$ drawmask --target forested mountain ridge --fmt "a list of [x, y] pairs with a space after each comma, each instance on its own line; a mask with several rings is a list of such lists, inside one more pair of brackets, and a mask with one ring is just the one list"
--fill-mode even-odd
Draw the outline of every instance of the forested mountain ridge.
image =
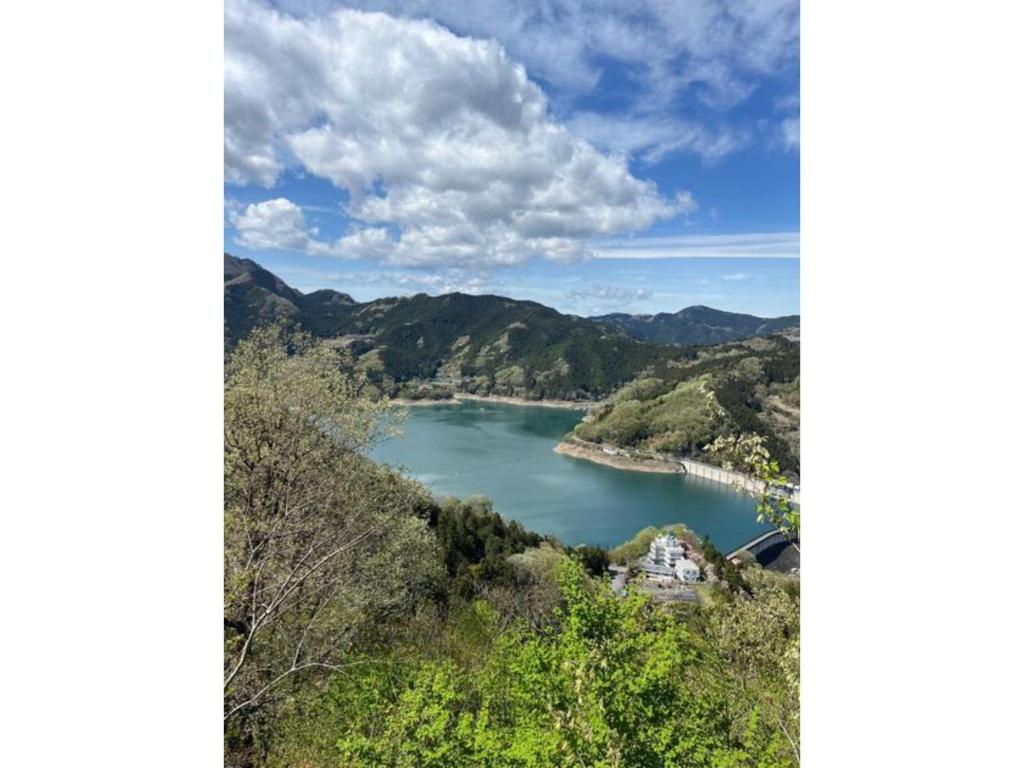
[[415, 395], [430, 387], [488, 395], [508, 395], [536, 399], [600, 400], [650, 366], [694, 354], [678, 348], [641, 343], [616, 330], [579, 317], [562, 314], [539, 303], [489, 295], [480, 296], [455, 293], [438, 296], [419, 295], [355, 303], [348, 295], [325, 290], [305, 295], [293, 289], [254, 262], [225, 255], [225, 342], [229, 348], [252, 328], [275, 320], [293, 322], [318, 337], [333, 339], [348, 348], [369, 377], [389, 395]]
[[664, 344], [715, 344], [751, 337], [768, 336], [773, 334], [798, 332], [800, 321], [799, 314], [772, 318], [763, 318], [745, 314], [727, 312], [700, 305], [685, 308], [675, 313], [660, 313], [653, 315], [633, 315], [618, 313], [589, 317], [594, 321], [616, 328], [641, 341]]
[[[303, 295], [254, 262], [225, 254], [225, 343], [229, 348], [254, 327], [278, 320], [296, 324], [318, 337], [331, 339], [348, 348], [370, 379], [390, 396], [431, 397], [450, 395], [451, 391], [541, 399], [601, 400], [637, 377], [699, 358], [699, 347], [644, 343], [615, 323], [566, 315], [538, 303], [490, 295], [477, 296], [458, 293], [380, 299], [359, 304], [346, 294], [326, 289]], [[672, 316], [723, 328], [729, 318], [743, 318], [743, 329], [764, 330], [765, 320], [703, 308], [690, 308]]]
[[339, 307], [345, 307], [356, 304], [350, 295], [330, 290], [321, 290], [306, 295], [292, 288], [279, 278], [252, 260], [238, 258], [224, 253], [224, 288], [225, 342], [230, 348], [255, 327], [276, 321], [296, 321], [308, 328], [332, 317]]

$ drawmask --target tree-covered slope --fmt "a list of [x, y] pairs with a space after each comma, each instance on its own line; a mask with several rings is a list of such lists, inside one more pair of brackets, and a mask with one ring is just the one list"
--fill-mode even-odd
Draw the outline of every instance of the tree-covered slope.
[[[766, 437], [766, 446], [786, 472], [799, 473], [799, 345], [779, 336], [759, 338], [699, 349], [693, 359], [658, 363], [649, 374], [620, 389], [611, 400], [592, 411], [585, 422], [578, 425], [573, 435], [586, 441], [704, 459], [703, 448], [719, 434], [757, 433]], [[719, 408], [709, 407], [709, 395]]]
[[345, 294], [322, 290], [304, 296], [252, 262], [225, 256], [225, 282], [226, 341], [229, 346], [253, 327], [278, 319], [297, 324], [319, 337], [336, 339], [350, 349], [372, 380], [391, 394], [409, 394], [431, 383], [480, 394], [510, 395], [531, 398], [600, 399], [653, 365], [681, 357], [680, 349], [641, 343], [611, 328], [531, 302], [490, 295], [478, 296], [455, 293], [438, 296], [420, 295], [355, 303]]
[[353, 299], [346, 294], [328, 290], [319, 291], [306, 295], [292, 288], [279, 278], [252, 260], [239, 258], [224, 253], [224, 290], [225, 342], [229, 349], [256, 327], [278, 321], [296, 321], [311, 330], [324, 325], [342, 308], [354, 304]]
[[685, 308], [675, 313], [660, 313], [653, 315], [633, 315], [617, 313], [589, 318], [619, 330], [638, 340], [664, 344], [716, 344], [750, 337], [763, 336], [792, 331], [799, 328], [800, 319], [797, 314], [775, 318], [762, 318], [750, 315], [727, 312], [699, 305]]
[[678, 351], [642, 344], [576, 317], [563, 315], [543, 305], [495, 296], [473, 296], [457, 293], [436, 297], [421, 295], [395, 301], [382, 312], [375, 301], [367, 311], [356, 313], [350, 332], [369, 335], [356, 349], [377, 350], [377, 369], [398, 383], [433, 379], [471, 392], [545, 398], [596, 399], [631, 379], [648, 365], [677, 356]]

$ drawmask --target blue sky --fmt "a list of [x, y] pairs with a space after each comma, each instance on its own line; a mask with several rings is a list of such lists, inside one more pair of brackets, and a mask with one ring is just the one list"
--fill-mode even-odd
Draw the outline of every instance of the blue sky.
[[386, 295], [461, 291], [525, 297], [577, 314], [674, 311], [694, 303], [762, 315], [799, 313], [799, 10], [792, 0], [587, 3], [580, 0], [453, 0], [447, 3], [227, 0], [225, 22], [225, 249], [256, 260], [302, 291], [330, 287], [364, 300]]

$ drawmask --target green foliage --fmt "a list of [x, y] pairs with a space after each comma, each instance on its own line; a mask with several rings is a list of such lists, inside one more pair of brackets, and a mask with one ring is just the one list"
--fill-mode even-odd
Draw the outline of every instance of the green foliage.
[[713, 425], [708, 419], [705, 412], [703, 389], [706, 384], [705, 377], [679, 383], [674, 387], [659, 379], [644, 379], [627, 386], [615, 396], [612, 408], [577, 426], [574, 433], [584, 440], [652, 450], [691, 453], [698, 446], [705, 444], [714, 436]]
[[[256, 330], [236, 345], [225, 367], [225, 732], [228, 764], [283, 766], [791, 766], [799, 763], [799, 583], [751, 567], [735, 568], [705, 540], [705, 555], [732, 589], [715, 591], [715, 602], [698, 607], [658, 607], [641, 594], [619, 599], [598, 578], [610, 560], [626, 561], [644, 554], [658, 530], [650, 527], [611, 552], [584, 546], [570, 550], [502, 519], [483, 498], [436, 502], [419, 486], [364, 458], [365, 447], [392, 429], [394, 415], [357, 364], [336, 346], [272, 327]], [[595, 416], [629, 425], [627, 403], [655, 417], [633, 438], [650, 441], [689, 433], [700, 398], [717, 404], [713, 387], [728, 370], [766, 379], [753, 383], [754, 407], [765, 392], [793, 399], [789, 367], [793, 351], [774, 338], [676, 354], [673, 365], [655, 355], [650, 371]], [[570, 329], [548, 384], [528, 366], [499, 375], [487, 355], [543, 354], [529, 333], [514, 327], [501, 344], [473, 348], [483, 380], [546, 386], [562, 375], [604, 382], [615, 368]], [[753, 461], [748, 471], [782, 483], [779, 465], [742, 436], [724, 445]], [[259, 274], [260, 283], [237, 282], [250, 298], [281, 289]], [[334, 305], [337, 323], [357, 310], [333, 296], [317, 296], [315, 301]], [[455, 299], [451, 333], [464, 327], [471, 304]], [[719, 404], [709, 423], [727, 434], [731, 412]], [[670, 527], [679, 537], [694, 538], [682, 525]], [[423, 363], [413, 354], [403, 366]]]
[[[335, 677], [326, 691], [305, 699], [282, 726], [283, 734], [271, 757], [277, 765], [395, 766], [793, 766], [798, 723], [795, 717], [793, 667], [782, 663], [796, 639], [798, 606], [789, 594], [768, 584], [745, 602], [730, 602], [695, 624], [657, 608], [645, 597], [616, 598], [606, 587], [591, 582], [580, 565], [566, 560], [560, 571], [561, 608], [558, 623], [542, 633], [518, 625], [502, 631], [495, 614], [479, 602], [466, 611], [471, 621], [445, 624], [446, 641], [434, 639]], [[440, 649], [458, 646], [461, 638], [483, 652], [457, 658]], [[742, 695], [733, 687], [743, 682]]]
[[601, 547], [586, 545], [581, 545], [576, 547], [572, 551], [572, 557], [580, 563], [588, 574], [595, 577], [601, 577], [607, 572], [610, 561], [609, 555], [607, 550]]
[[707, 447], [709, 452], [719, 458], [726, 467], [735, 468], [759, 481], [760, 488], [753, 492], [757, 502], [756, 510], [758, 522], [769, 522], [794, 540], [800, 537], [800, 508], [790, 501], [788, 480], [781, 471], [779, 462], [771, 455], [765, 439], [758, 435], [739, 435], [719, 438]]
[[440, 577], [436, 543], [422, 515], [426, 500], [420, 487], [365, 459], [360, 451], [390, 429], [389, 410], [360, 377], [343, 372], [340, 354], [302, 335], [289, 336], [272, 326], [255, 330], [237, 346], [227, 362], [224, 403], [224, 705], [228, 744], [241, 749], [251, 747], [259, 720], [295, 690], [340, 665], [363, 634], [412, 606]]
[[702, 549], [704, 557], [706, 563], [721, 580], [726, 584], [728, 589], [734, 592], [742, 590], [747, 590], [747, 586], [742, 576], [740, 567], [727, 560], [723, 554], [721, 554], [706, 535], [702, 542]]
[[483, 582], [492, 585], [513, 583], [515, 576], [508, 557], [539, 545], [543, 540], [540, 535], [527, 531], [516, 521], [507, 522], [493, 510], [492, 502], [485, 497], [476, 496], [463, 500], [448, 498], [439, 506], [433, 526], [443, 555], [445, 568], [452, 581], [452, 590], [463, 597], [474, 596]]

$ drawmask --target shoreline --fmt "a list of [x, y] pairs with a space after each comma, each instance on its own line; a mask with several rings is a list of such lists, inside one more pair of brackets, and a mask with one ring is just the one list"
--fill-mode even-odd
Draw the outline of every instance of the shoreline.
[[[552, 449], [559, 454], [625, 471], [686, 475], [726, 485], [741, 494], [760, 493], [762, 486], [760, 482], [749, 476], [713, 465], [685, 458], [662, 458], [650, 456], [636, 457], [623, 453], [622, 449], [610, 448], [614, 453], [608, 453], [600, 446], [571, 438], [560, 442]], [[799, 506], [800, 502], [799, 490], [790, 494], [791, 501]]]
[[413, 407], [449, 405], [458, 405], [465, 401], [472, 401], [487, 402], [523, 406], [529, 406], [553, 408], [571, 410], [588, 411], [600, 403], [596, 401], [542, 400], [528, 400], [524, 398], [494, 395], [490, 396], [477, 395], [468, 393], [455, 393], [451, 398], [432, 400], [412, 400], [405, 398], [391, 398], [390, 402], [396, 405]]
[[644, 458], [640, 459], [618, 453], [610, 454], [599, 448], [582, 444], [577, 441], [564, 440], [555, 445], [554, 452], [574, 458], [584, 460], [625, 471], [631, 471], [668, 474], [686, 474], [685, 470], [677, 463], [666, 459]]

